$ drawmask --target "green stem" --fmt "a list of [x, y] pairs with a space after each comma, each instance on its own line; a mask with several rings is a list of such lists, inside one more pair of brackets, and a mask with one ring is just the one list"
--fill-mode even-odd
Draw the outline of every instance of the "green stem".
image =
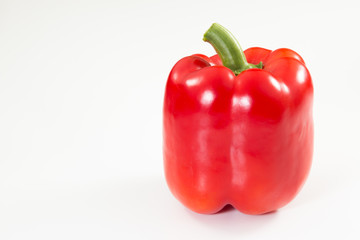
[[241, 72], [247, 69], [254, 68], [262, 68], [262, 62], [256, 65], [248, 63], [245, 56], [243, 51], [240, 45], [234, 36], [225, 28], [216, 22], [205, 32], [203, 40], [210, 43], [213, 46], [220, 57], [224, 66], [227, 67], [233, 71], [236, 76]]

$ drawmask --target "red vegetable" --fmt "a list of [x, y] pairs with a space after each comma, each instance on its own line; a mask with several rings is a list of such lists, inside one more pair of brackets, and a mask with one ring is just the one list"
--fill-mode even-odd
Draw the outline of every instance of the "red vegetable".
[[312, 115], [313, 87], [311, 77], [302, 58], [292, 50], [283, 48], [272, 51], [262, 48], [250, 48], [243, 52], [234, 37], [224, 28], [218, 24], [213, 24], [205, 34], [204, 39], [213, 45], [218, 54], [210, 58], [199, 54], [186, 57], [177, 62], [170, 73], [166, 87], [163, 112], [164, 167], [167, 183], [174, 196], [188, 208], [199, 213], [215, 213], [222, 209], [226, 204], [230, 204], [240, 211], [247, 214], [260, 214], [276, 210], [290, 202], [302, 187], [311, 167], [313, 148], [313, 120]]

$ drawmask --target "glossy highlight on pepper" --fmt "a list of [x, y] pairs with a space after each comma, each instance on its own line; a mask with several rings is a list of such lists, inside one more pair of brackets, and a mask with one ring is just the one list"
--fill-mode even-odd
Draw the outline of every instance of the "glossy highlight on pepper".
[[213, 24], [203, 38], [213, 45], [218, 54], [211, 57], [199, 54], [185, 57], [177, 62], [170, 73], [166, 86], [163, 109], [163, 147], [165, 176], [170, 190], [177, 199], [188, 208], [199, 213], [211, 214], [220, 211], [225, 205], [230, 204], [240, 211], [247, 214], [261, 214], [281, 208], [292, 200], [303, 186], [311, 166], [313, 150], [313, 119], [312, 115], [313, 93], [312, 79], [301, 56], [292, 50], [285, 48], [278, 49], [273, 51], [258, 47], [248, 49], [243, 52], [240, 46], [230, 32], [218, 24]]

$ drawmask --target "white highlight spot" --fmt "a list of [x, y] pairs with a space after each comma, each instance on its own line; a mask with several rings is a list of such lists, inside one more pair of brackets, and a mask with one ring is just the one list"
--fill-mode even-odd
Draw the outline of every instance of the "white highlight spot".
[[296, 75], [297, 82], [301, 84], [305, 82], [306, 76], [306, 72], [304, 68], [300, 69], [297, 71], [297, 77]]
[[188, 79], [185, 84], [189, 87], [197, 85], [199, 83], [199, 79], [195, 78], [193, 79]]
[[281, 86], [282, 86], [282, 90], [286, 93], [289, 93], [289, 89], [286, 84], [282, 83]]
[[202, 95], [201, 99], [201, 103], [205, 105], [210, 105], [213, 101], [215, 97], [212, 91], [208, 90], [206, 90]]
[[281, 91], [281, 87], [279, 82], [274, 78], [270, 78], [270, 81], [273, 86], [279, 91]]
[[247, 96], [237, 96], [233, 97], [232, 102], [233, 107], [234, 107], [238, 106], [247, 110], [249, 109], [251, 105], [251, 101], [250, 97], [246, 95]]

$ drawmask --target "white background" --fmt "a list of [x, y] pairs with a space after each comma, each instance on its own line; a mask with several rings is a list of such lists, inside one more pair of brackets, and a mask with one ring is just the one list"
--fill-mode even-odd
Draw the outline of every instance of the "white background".
[[[360, 6], [358, 1], [239, 1], [139, 1], [106, 1], [72, 0], [52, 1], [0, 0], [0, 239], [256, 239], [359, 239], [360, 189], [359, 164], [360, 158], [360, 115], [359, 42]], [[277, 212], [260, 216], [247, 216], [233, 209], [214, 215], [199, 215], [184, 208], [170, 193], [164, 179], [162, 160], [162, 103], [166, 79], [172, 67], [180, 58], [194, 53], [215, 54], [210, 45], [202, 41], [202, 35], [213, 22], [218, 22], [232, 31], [244, 48], [259, 46], [271, 49], [286, 47], [293, 49], [302, 55], [312, 75], [315, 89], [314, 115], [315, 121], [315, 149], [312, 169], [307, 182], [295, 200]]]

